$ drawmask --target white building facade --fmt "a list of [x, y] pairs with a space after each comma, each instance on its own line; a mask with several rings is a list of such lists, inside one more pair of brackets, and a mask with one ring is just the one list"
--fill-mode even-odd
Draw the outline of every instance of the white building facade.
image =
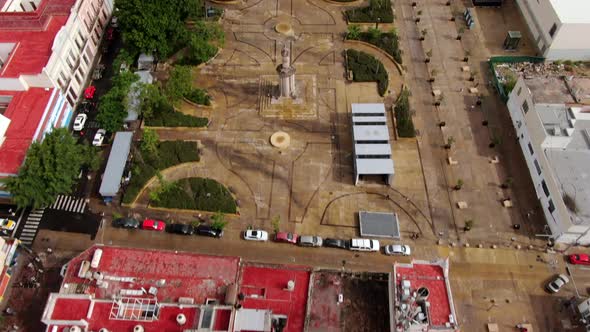
[[590, 163], [590, 108], [586, 106], [557, 104], [535, 104], [533, 95], [523, 79], [519, 78], [508, 99], [507, 106], [525, 159], [552, 238], [561, 243], [590, 245], [590, 171], [587, 167]]
[[516, 0], [516, 1], [532, 35], [533, 41], [539, 51], [540, 55], [549, 60], [590, 60], [590, 18], [588, 14], [590, 11], [590, 2], [586, 1], [564, 0]]

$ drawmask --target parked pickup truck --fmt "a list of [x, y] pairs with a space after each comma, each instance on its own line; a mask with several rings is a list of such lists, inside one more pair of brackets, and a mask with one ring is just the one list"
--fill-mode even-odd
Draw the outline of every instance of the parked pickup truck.
[[379, 251], [380, 249], [380, 245], [378, 240], [366, 239], [351, 239], [350, 244], [350, 250], [357, 251]]

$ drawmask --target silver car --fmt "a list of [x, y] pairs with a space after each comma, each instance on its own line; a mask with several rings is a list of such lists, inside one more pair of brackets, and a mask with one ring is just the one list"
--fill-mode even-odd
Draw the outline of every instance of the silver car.
[[298, 241], [298, 245], [308, 247], [321, 247], [323, 242], [322, 238], [317, 236], [303, 235], [301, 236], [300, 236]]

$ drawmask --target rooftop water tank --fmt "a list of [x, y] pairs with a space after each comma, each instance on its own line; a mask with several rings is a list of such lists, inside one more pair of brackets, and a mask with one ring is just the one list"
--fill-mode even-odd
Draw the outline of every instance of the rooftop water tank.
[[184, 325], [186, 322], [186, 316], [183, 314], [181, 313], [176, 316], [176, 320], [179, 325]]

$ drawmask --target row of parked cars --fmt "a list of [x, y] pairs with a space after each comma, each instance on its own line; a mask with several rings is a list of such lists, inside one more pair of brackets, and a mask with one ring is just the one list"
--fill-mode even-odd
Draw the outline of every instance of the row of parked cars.
[[[323, 239], [319, 236], [307, 235], [299, 235], [288, 232], [277, 232], [274, 237], [274, 242], [283, 242], [297, 245], [305, 247], [327, 247], [344, 249], [356, 251], [366, 251], [373, 252], [380, 251], [380, 244], [378, 240], [360, 238], [347, 240], [329, 238]], [[386, 255], [400, 255], [407, 256], [411, 254], [410, 246], [398, 244], [384, 245], [383, 250]], [[269, 235], [267, 231], [250, 229], [244, 232], [244, 239], [252, 241], [269, 241]]]
[[223, 231], [212, 227], [209, 225], [201, 224], [195, 227], [191, 225], [181, 224], [173, 224], [167, 225], [164, 221], [152, 219], [145, 219], [140, 223], [137, 219], [131, 218], [118, 218], [113, 221], [113, 225], [114, 227], [130, 229], [136, 229], [140, 228], [145, 230], [162, 231], [167, 231], [171, 233], [186, 235], [193, 235], [193, 234], [206, 236], [219, 238], [223, 236]]

